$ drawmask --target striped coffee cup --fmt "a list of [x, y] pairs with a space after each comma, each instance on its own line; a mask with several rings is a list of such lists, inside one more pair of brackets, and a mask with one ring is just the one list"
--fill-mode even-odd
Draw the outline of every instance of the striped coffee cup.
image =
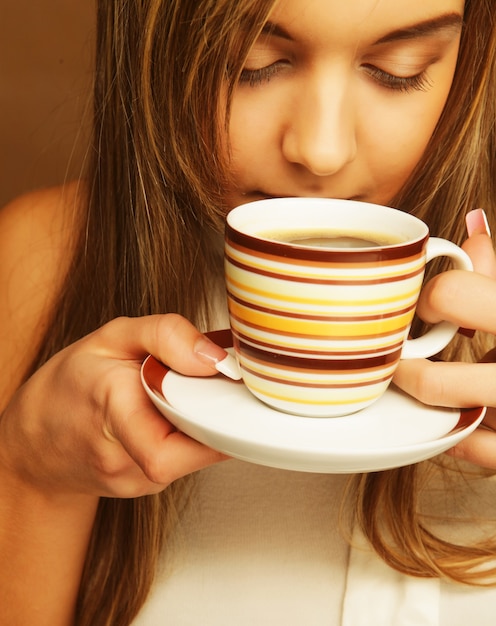
[[430, 356], [440, 351], [454, 336], [457, 328], [445, 322], [436, 325], [420, 338], [409, 340], [408, 335], [422, 283], [426, 262], [437, 256], [449, 256], [457, 269], [472, 270], [470, 259], [457, 245], [443, 239], [429, 237], [428, 228], [421, 220], [393, 208], [354, 201], [313, 198], [277, 198], [244, 204], [232, 210], [227, 219], [225, 238], [225, 268], [229, 313], [235, 354], [246, 386], [255, 396], [277, 410], [308, 417], [326, 417], [346, 415], [367, 407], [386, 391], [400, 358], [417, 358]]

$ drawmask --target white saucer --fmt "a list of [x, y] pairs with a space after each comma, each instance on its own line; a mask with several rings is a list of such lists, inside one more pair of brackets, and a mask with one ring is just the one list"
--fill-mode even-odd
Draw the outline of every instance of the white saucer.
[[[273, 410], [254, 397], [241, 382], [235, 382], [221, 375], [204, 378], [189, 377], [178, 374], [149, 356], [143, 364], [141, 375], [145, 390], [157, 408], [175, 427], [197, 440], [232, 457], [258, 464], [290, 470], [324, 473], [347, 473], [377, 471], [415, 463], [444, 452], [471, 433], [484, 418], [485, 408], [462, 410], [430, 407], [423, 405], [392, 386], [380, 400], [358, 413], [344, 417], [316, 418], [293, 416]], [[232, 346], [230, 331], [210, 333], [212, 340], [228, 349]]]

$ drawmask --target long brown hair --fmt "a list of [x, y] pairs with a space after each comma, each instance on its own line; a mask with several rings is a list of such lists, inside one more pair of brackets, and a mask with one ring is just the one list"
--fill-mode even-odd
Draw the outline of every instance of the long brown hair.
[[[266, 0], [118, 0], [111, 2], [103, 0], [97, 4], [96, 64], [94, 94], [94, 132], [79, 221], [80, 239], [67, 280], [33, 370], [61, 348], [119, 315], [134, 316], [170, 312], [183, 314], [202, 328], [208, 328], [211, 299], [218, 287], [222, 258], [211, 240], [223, 230], [223, 194], [226, 166], [221, 160], [224, 129], [219, 120], [220, 93], [230, 97], [230, 91], [248, 49], [265, 22], [271, 3]], [[152, 582], [162, 544], [184, 498], [185, 481], [179, 481], [158, 495], [126, 500], [101, 498], [81, 583], [75, 623], [79, 626], [128, 625], [144, 602]]]
[[[466, 236], [464, 215], [473, 208], [484, 207], [490, 223], [496, 224], [496, 17], [492, 0], [469, 0], [466, 4], [459, 59], [453, 85], [443, 113], [432, 139], [415, 171], [394, 204], [415, 214], [428, 223], [432, 234], [444, 237], [461, 244]], [[439, 465], [446, 465], [445, 472], [457, 472], [457, 465], [437, 462], [356, 477], [353, 490], [359, 522], [365, 534], [378, 553], [393, 567], [408, 574], [425, 577], [439, 576], [465, 583], [484, 584], [496, 578], [496, 568], [483, 569], [496, 552], [496, 544], [493, 540], [470, 546], [456, 545], [434, 535], [421, 511], [420, 496], [428, 475]], [[492, 345], [489, 338], [479, 333], [470, 341], [459, 336], [442, 354], [443, 359], [479, 360]], [[414, 334], [422, 332], [422, 324], [418, 321], [413, 330]], [[439, 270], [439, 264], [431, 269], [429, 275]]]
[[[117, 316], [172, 312], [182, 313], [202, 328], [208, 327], [210, 299], [221, 274], [221, 261], [210, 239], [221, 231], [224, 217], [223, 190], [229, 166], [222, 159], [223, 120], [219, 121], [219, 100], [229, 99], [246, 54], [266, 20], [275, 0], [102, 0], [98, 5], [92, 153], [79, 223], [80, 241], [63, 291], [33, 370], [58, 350]], [[422, 162], [396, 204], [425, 218], [437, 233], [460, 241], [460, 212], [482, 205], [496, 209], [494, 182], [495, 58], [494, 13], [489, 0], [471, 0], [467, 5], [459, 69], [445, 113]], [[126, 500], [101, 499], [80, 589], [76, 621], [77, 626], [128, 625], [139, 610], [151, 586], [158, 556], [185, 490], [181, 480], [160, 495]], [[423, 523], [416, 507], [416, 467], [360, 477], [356, 505], [362, 527], [383, 558], [397, 568], [418, 575], [451, 575], [448, 566], [433, 571], [422, 557], [411, 567], [411, 551], [420, 548], [435, 555], [433, 544], [417, 531]], [[390, 523], [397, 518], [418, 542], [398, 550]], [[379, 511], [388, 511], [383, 528], [379, 522]], [[456, 577], [469, 580], [462, 565]]]

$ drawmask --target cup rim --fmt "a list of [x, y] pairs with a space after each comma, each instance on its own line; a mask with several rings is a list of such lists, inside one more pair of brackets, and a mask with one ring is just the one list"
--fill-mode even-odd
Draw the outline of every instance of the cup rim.
[[[328, 198], [302, 197], [282, 197], [280, 198], [270, 198], [244, 203], [235, 207], [227, 214], [225, 226], [225, 240], [243, 247], [254, 248], [263, 253], [305, 259], [311, 256], [313, 260], [330, 260], [337, 261], [342, 257], [353, 257], [362, 261], [377, 261], [378, 257], [386, 255], [388, 259], [401, 258], [418, 253], [424, 246], [429, 236], [429, 228], [423, 221], [407, 212], [389, 206], [353, 200]], [[351, 247], [317, 247], [306, 244], [284, 242], [264, 236], [263, 233], [255, 232], [261, 222], [257, 217], [264, 218], [269, 210], [282, 210], [286, 207], [304, 202], [306, 211], [316, 211], [320, 212], [334, 210], [334, 214], [345, 205], [348, 210], [358, 209], [362, 211], [368, 206], [375, 210], [375, 215], [382, 214], [390, 218], [393, 217], [405, 224], [418, 230], [414, 236], [407, 236], [404, 241], [357, 248]], [[250, 219], [249, 226], [240, 222], [248, 215]]]

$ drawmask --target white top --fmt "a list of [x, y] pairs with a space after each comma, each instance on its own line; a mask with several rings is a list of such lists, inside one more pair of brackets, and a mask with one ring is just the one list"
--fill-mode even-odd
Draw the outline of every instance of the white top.
[[[342, 475], [307, 474], [274, 469], [232, 460], [200, 472], [195, 490], [175, 536], [168, 543], [167, 553], [149, 599], [135, 622], [136, 626], [329, 626], [495, 626], [496, 589], [476, 589], [405, 576], [386, 566], [367, 546], [356, 531], [350, 548], [338, 530], [338, 513], [347, 477]], [[461, 498], [469, 511], [488, 513], [489, 507], [496, 511], [496, 486], [493, 479], [470, 481]], [[464, 527], [451, 520], [446, 524], [457, 534], [475, 533], [481, 528], [472, 524]], [[447, 520], [442, 501], [446, 489], [430, 495], [443, 520]]]
[[[387, 566], [366, 544], [365, 540], [355, 531], [350, 545], [338, 528], [343, 492], [349, 479], [346, 475], [301, 473], [264, 467], [235, 460], [230, 460], [199, 472], [190, 502], [172, 539], [168, 541], [166, 552], [152, 592], [132, 626], [496, 626], [496, 588], [481, 589], [406, 576]], [[442, 482], [426, 494], [427, 508], [441, 520], [433, 529], [462, 538], [490, 531], [472, 523], [458, 525], [454, 519], [459, 508], [470, 515], [493, 519], [492, 533], [496, 535], [496, 478], [479, 479], [474, 475], [473, 480], [461, 481], [458, 499]], [[224, 307], [219, 306], [217, 328], [227, 328], [229, 323]]]

